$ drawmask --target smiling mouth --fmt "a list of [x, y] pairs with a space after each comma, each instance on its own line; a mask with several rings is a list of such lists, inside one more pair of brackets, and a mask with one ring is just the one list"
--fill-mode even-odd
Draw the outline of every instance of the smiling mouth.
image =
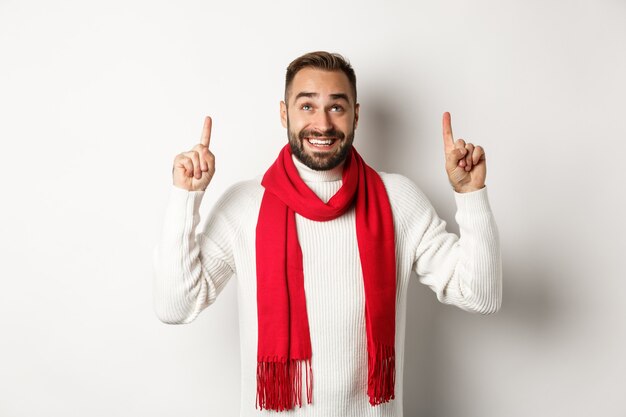
[[313, 146], [319, 148], [328, 148], [332, 146], [337, 140], [336, 138], [305, 138], [306, 141]]

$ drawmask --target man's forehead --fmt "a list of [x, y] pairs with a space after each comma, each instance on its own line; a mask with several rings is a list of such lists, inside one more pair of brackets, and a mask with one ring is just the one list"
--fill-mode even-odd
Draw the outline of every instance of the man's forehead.
[[350, 82], [346, 74], [340, 70], [330, 71], [314, 68], [304, 68], [296, 73], [292, 81], [290, 88], [290, 96], [295, 97], [299, 95], [313, 96], [317, 97], [322, 96], [331, 96], [331, 98], [341, 98], [342, 96], [352, 98], [352, 91]]

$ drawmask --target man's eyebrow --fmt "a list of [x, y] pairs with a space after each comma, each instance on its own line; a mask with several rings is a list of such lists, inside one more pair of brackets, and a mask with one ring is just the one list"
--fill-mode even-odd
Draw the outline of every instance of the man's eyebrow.
[[297, 100], [302, 97], [312, 98], [313, 97], [318, 97], [319, 95], [318, 93], [308, 92], [301, 92], [296, 95], [295, 100]]
[[[297, 100], [302, 97], [310, 98], [315, 97], [319, 97], [319, 93], [309, 92], [301, 92], [296, 95], [295, 100]], [[349, 98], [347, 94], [343, 93], [334, 93], [329, 95], [332, 99], [337, 100], [342, 99], [349, 103]]]
[[334, 94], [330, 94], [331, 98], [338, 100], [339, 99], [343, 99], [347, 102], [349, 103], [350, 102], [347, 94], [343, 93], [336, 93]]

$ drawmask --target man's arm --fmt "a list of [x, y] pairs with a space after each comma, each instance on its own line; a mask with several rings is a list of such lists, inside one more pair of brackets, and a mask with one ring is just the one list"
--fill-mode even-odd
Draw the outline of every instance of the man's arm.
[[486, 173], [486, 162], [484, 148], [467, 143], [462, 139], [454, 140], [452, 130], [450, 113], [444, 112], [442, 124], [446, 171], [451, 185], [455, 191], [455, 199], [457, 207], [456, 219], [460, 229], [460, 237], [445, 230], [446, 223], [440, 219], [425, 195], [415, 187], [415, 203], [418, 208], [418, 217], [408, 224], [418, 225], [412, 233], [419, 238], [416, 249], [414, 270], [421, 276], [420, 281], [433, 289], [441, 302], [455, 305], [465, 310], [486, 314], [497, 312], [501, 306], [502, 290], [502, 277], [501, 256], [498, 230], [488, 200], [485, 183]]
[[172, 172], [173, 182], [161, 236], [153, 254], [154, 276], [154, 310], [161, 321], [172, 324], [188, 323], [195, 319], [201, 311], [213, 302], [234, 271], [232, 244], [236, 231], [236, 226], [224, 212], [228, 213], [228, 208], [224, 207], [230, 200], [226, 194], [216, 205], [207, 221], [205, 232], [196, 235], [196, 228], [200, 221], [199, 208], [204, 193], [215, 171], [214, 156], [209, 150], [212, 122], [211, 117], [206, 117], [200, 141], [192, 150], [176, 156]]

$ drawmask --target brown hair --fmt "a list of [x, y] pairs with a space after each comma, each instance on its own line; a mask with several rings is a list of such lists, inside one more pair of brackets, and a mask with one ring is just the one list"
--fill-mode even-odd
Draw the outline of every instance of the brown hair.
[[291, 62], [287, 68], [285, 83], [285, 102], [287, 102], [287, 98], [290, 86], [297, 72], [304, 68], [310, 67], [327, 71], [342, 71], [347, 77], [351, 85], [355, 103], [357, 95], [356, 90], [356, 76], [354, 70], [348, 61], [342, 55], [335, 53], [331, 53], [324, 51], [317, 51], [308, 53], [297, 58]]

